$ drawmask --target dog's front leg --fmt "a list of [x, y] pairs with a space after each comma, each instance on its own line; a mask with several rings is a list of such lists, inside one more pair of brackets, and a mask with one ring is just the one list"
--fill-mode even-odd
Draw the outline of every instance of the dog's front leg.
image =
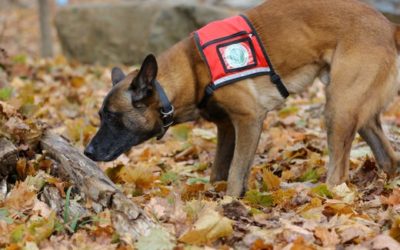
[[233, 118], [232, 121], [234, 126], [235, 132], [235, 146], [233, 159], [232, 161], [228, 179], [227, 195], [239, 197], [242, 195], [247, 187], [247, 180], [250, 168], [253, 161], [259, 140], [262, 129], [263, 119], [251, 116], [252, 117], [247, 116], [245, 117], [241, 117], [238, 119]]
[[228, 178], [229, 171], [233, 156], [234, 152], [235, 144], [235, 130], [231, 121], [228, 119], [217, 123], [218, 133], [217, 143], [217, 147], [215, 159], [211, 169], [211, 175], [210, 180], [211, 182], [222, 181], [226, 181]]

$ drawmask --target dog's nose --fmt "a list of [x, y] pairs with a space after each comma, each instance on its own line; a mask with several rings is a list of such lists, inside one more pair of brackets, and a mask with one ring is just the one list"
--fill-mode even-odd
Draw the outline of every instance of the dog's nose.
[[94, 147], [90, 144], [85, 148], [84, 153], [87, 157], [93, 160], [94, 160]]

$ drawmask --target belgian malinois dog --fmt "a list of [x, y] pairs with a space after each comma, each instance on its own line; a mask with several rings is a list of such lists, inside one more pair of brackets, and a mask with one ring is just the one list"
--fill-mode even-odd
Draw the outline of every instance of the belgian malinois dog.
[[[392, 148], [381, 127], [380, 114], [382, 110], [398, 92], [398, 55], [400, 48], [400, 27], [391, 23], [381, 14], [366, 4], [353, 0], [270, 0], [243, 13], [252, 22], [268, 52], [271, 61], [290, 93], [298, 93], [305, 90], [318, 76], [326, 85], [326, 97], [325, 117], [328, 136], [329, 156], [327, 183], [333, 185], [343, 183], [348, 177], [351, 145], [357, 131], [371, 148], [378, 164], [388, 175], [393, 176], [400, 165], [400, 158]], [[130, 148], [155, 136], [162, 136], [170, 122], [165, 110], [160, 113], [167, 96], [175, 109], [173, 117], [174, 124], [195, 120], [201, 116], [215, 123], [218, 130], [217, 153], [212, 167], [211, 182], [227, 180], [227, 195], [241, 196], [246, 189], [247, 178], [256, 150], [267, 112], [281, 106], [285, 100], [268, 76], [260, 76], [239, 81], [217, 90], [201, 110], [197, 105], [204, 96], [204, 90], [211, 80], [209, 70], [198, 51], [192, 34], [156, 58], [149, 54], [140, 69], [125, 75], [118, 67], [112, 70], [113, 87], [106, 97], [100, 111], [101, 127], [85, 150], [86, 155], [96, 161], [111, 161]]]

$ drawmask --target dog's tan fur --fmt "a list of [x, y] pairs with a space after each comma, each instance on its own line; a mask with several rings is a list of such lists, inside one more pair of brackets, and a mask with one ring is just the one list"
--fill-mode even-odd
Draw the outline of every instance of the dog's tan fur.
[[[389, 174], [394, 174], [400, 162], [382, 130], [379, 118], [380, 112], [398, 91], [398, 50], [400, 46], [400, 29], [390, 22], [382, 15], [370, 7], [355, 0], [309, 0], [305, 1], [291, 0], [269, 0], [261, 5], [245, 12], [255, 27], [263, 42], [276, 70], [291, 93], [297, 93], [306, 89], [319, 75], [327, 85], [326, 90], [327, 99], [325, 113], [330, 158], [327, 181], [330, 185], [344, 182], [348, 176], [350, 147], [357, 131], [371, 147], [378, 163]], [[176, 109], [175, 116], [176, 123], [186, 122], [197, 118], [200, 114], [217, 124], [218, 130], [218, 142], [216, 158], [212, 168], [211, 181], [228, 180], [228, 195], [241, 196], [245, 188], [248, 173], [258, 144], [263, 122], [267, 112], [280, 106], [285, 101], [266, 75], [241, 81], [224, 87], [215, 92], [206, 109], [199, 111], [196, 107], [203, 95], [205, 87], [210, 81], [209, 72], [194, 44], [193, 37], [188, 37], [158, 57], [159, 71], [157, 77]], [[128, 88], [134, 73], [118, 86], [120, 92], [110, 108], [119, 111], [131, 106], [128, 96], [125, 101], [121, 98]], [[155, 121], [158, 107], [157, 98], [152, 98], [153, 106], [144, 116], [147, 121]]]

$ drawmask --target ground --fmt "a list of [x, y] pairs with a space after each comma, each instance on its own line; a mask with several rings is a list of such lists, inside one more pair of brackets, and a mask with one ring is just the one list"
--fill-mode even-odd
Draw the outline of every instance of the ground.
[[[203, 121], [174, 126], [160, 142], [154, 139], [134, 148], [113, 162], [98, 164], [124, 193], [140, 206], [162, 225], [162, 229], [152, 231], [150, 235], [141, 237], [134, 243], [128, 235], [118, 235], [110, 216], [112, 209], [96, 213], [92, 204], [71, 188], [71, 182], [53, 175], [59, 164], [37, 148], [36, 141], [43, 129], [49, 129], [68, 138], [81, 151], [96, 131], [99, 124], [97, 112], [106, 93], [111, 88], [110, 67], [91, 66], [67, 61], [62, 55], [49, 60], [39, 59], [27, 49], [22, 54], [14, 47], [8, 58], [1, 59], [0, 64], [7, 69], [8, 77], [2, 80], [7, 84], [0, 92], [0, 134], [13, 140], [19, 147], [20, 156], [15, 172], [0, 184], [0, 246], [9, 249], [130, 249], [231, 249], [400, 249], [400, 178], [388, 181], [377, 165], [368, 147], [358, 136], [354, 142], [351, 157], [351, 181], [330, 189], [325, 185], [327, 154], [326, 136], [323, 121], [324, 89], [318, 82], [304, 95], [291, 96], [283, 109], [272, 112], [267, 117], [250, 178], [248, 191], [243, 199], [224, 196], [226, 183], [209, 184], [210, 167], [215, 154], [216, 138], [216, 126]], [[396, 150], [400, 152], [400, 99], [396, 98], [383, 115], [383, 125]], [[60, 200], [53, 202], [45, 199], [48, 188], [56, 189]], [[22, 116], [6, 109], [9, 105], [15, 108]]]

